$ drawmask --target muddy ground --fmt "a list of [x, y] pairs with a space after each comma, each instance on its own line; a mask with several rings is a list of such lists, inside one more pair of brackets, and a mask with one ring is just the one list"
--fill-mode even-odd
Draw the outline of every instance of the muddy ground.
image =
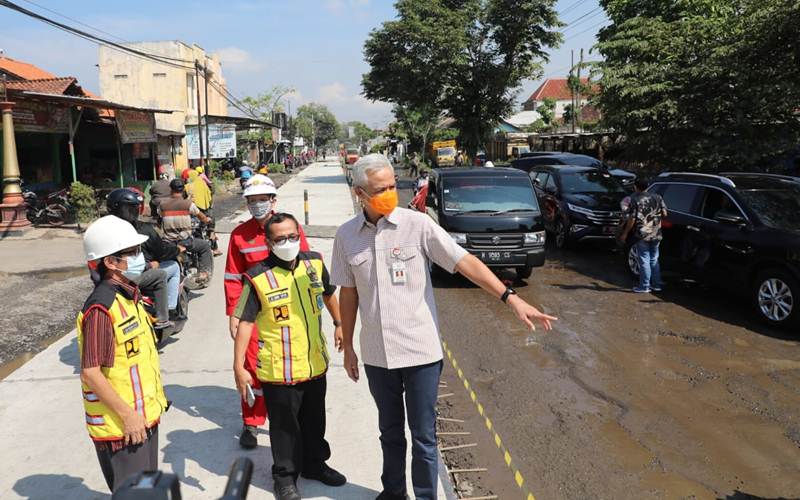
[[[548, 247], [547, 264], [523, 284], [514, 285], [522, 297], [560, 318], [552, 333], [527, 331], [501, 302], [490, 298], [461, 277], [440, 276], [434, 280], [442, 334], [534, 496], [545, 499], [605, 498], [765, 499], [800, 498], [800, 332], [772, 330], [759, 323], [748, 303], [725, 292], [673, 280], [663, 294], [642, 296], [628, 291], [633, 284], [613, 246], [581, 246], [564, 252]], [[440, 416], [465, 422], [439, 421], [439, 430], [471, 434], [440, 436], [440, 446], [474, 444], [478, 446], [442, 453], [450, 469], [488, 468], [486, 472], [456, 474], [456, 483], [463, 497], [523, 498], [512, 473], [447, 358], [440, 393], [454, 394], [439, 401]], [[400, 196], [407, 203], [410, 192]]]
[[[0, 380], [51, 343], [75, 328], [75, 317], [92, 288], [92, 284], [84, 267], [77, 267], [27, 273], [0, 273], [0, 294], [3, 304], [3, 313], [0, 317]], [[244, 208], [244, 204], [238, 184], [233, 184], [229, 192], [215, 194], [215, 204], [213, 208], [213, 217], [218, 220]], [[286, 174], [276, 174], [271, 177], [279, 187], [292, 177]], [[224, 256], [215, 260], [217, 266], [224, 266]], [[39, 241], [31, 240], [30, 245], [43, 244]], [[40, 266], [47, 269], [46, 262]]]

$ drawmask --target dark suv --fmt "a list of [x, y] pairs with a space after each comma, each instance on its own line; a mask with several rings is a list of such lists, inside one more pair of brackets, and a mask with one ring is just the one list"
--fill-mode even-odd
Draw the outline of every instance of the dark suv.
[[545, 227], [554, 237], [557, 248], [562, 248], [573, 242], [585, 240], [613, 240], [621, 217], [620, 203], [627, 194], [621, 183], [605, 170], [593, 167], [571, 166], [544, 166], [533, 166], [529, 173], [542, 210]]
[[586, 155], [563, 152], [528, 152], [522, 154], [521, 157], [511, 162], [512, 166], [528, 172], [536, 166], [549, 165], [570, 165], [577, 166], [594, 167], [607, 170], [610, 174], [619, 180], [629, 193], [633, 191], [633, 187], [636, 177], [634, 173], [618, 168], [611, 168], [596, 158]]
[[[800, 326], [800, 242], [800, 182], [797, 178], [757, 173], [735, 173], [716, 175], [689, 173], [663, 173], [647, 189], [664, 197], [669, 214], [662, 222], [661, 262], [665, 271], [736, 291], [749, 298], [761, 318], [775, 326]], [[635, 274], [639, 274], [635, 246], [628, 250], [628, 269]]]

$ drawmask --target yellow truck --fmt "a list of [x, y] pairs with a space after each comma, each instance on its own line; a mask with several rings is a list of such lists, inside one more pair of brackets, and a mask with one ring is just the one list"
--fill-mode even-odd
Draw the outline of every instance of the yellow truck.
[[435, 167], [455, 166], [455, 157], [457, 152], [456, 148], [457, 144], [455, 140], [449, 140], [445, 141], [435, 141], [431, 143], [430, 154], [431, 159]]

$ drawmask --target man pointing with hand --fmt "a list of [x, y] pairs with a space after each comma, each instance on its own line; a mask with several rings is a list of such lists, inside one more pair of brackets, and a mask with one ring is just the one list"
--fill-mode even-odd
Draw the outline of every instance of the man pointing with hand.
[[353, 381], [359, 380], [358, 358], [352, 345], [357, 311], [361, 314], [362, 327], [360, 344], [370, 391], [378, 409], [381, 447], [383, 452], [383, 492], [378, 496], [379, 500], [405, 499], [407, 494], [405, 473], [406, 445], [404, 426], [407, 417], [412, 437], [412, 481], [416, 499], [435, 499], [437, 495], [438, 461], [436, 448], [435, 407], [443, 357], [429, 268], [430, 261], [452, 273], [457, 271], [498, 299], [509, 305], [516, 316], [532, 329], [537, 320], [548, 330], [557, 318], [544, 314], [517, 296], [514, 290], [505, 286], [485, 265], [454, 242], [452, 238], [426, 215], [397, 207], [398, 200], [393, 167], [383, 155], [371, 154], [360, 159], [353, 167], [353, 188], [363, 207], [363, 212], [341, 226], [336, 235], [332, 257], [331, 284], [340, 287], [340, 302], [345, 368]]

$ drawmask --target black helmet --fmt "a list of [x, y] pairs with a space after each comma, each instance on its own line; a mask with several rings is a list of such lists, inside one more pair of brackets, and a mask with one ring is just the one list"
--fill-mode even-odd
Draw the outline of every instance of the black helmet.
[[185, 187], [185, 184], [182, 179], [178, 178], [174, 178], [176, 179], [171, 180], [169, 185], [172, 192], [174, 193], [183, 191]]
[[121, 188], [113, 190], [107, 197], [106, 204], [109, 214], [114, 215], [135, 225], [138, 219], [139, 209], [144, 200], [142, 196], [133, 190]]

